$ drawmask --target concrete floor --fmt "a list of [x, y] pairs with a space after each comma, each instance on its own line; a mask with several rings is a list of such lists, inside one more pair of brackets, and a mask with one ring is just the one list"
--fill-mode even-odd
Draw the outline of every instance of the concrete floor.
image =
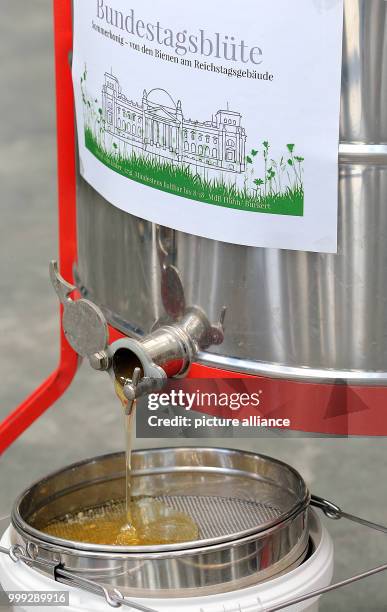
[[[47, 269], [49, 260], [56, 256], [56, 183], [54, 90], [51, 0], [1, 0], [0, 73], [0, 173], [1, 199], [0, 252], [0, 332], [1, 341], [0, 366], [2, 384], [0, 388], [0, 419], [4, 416], [31, 392], [55, 367], [58, 355], [58, 310], [56, 298], [49, 284]], [[9, 514], [14, 497], [25, 487], [48, 472], [82, 458], [123, 448], [120, 411], [106, 377], [95, 374], [85, 364], [68, 393], [22, 436], [0, 460], [0, 517]], [[387, 449], [385, 440], [369, 440], [287, 439], [270, 438], [246, 441], [231, 440], [229, 445], [240, 446], [273, 455], [290, 463], [300, 470], [315, 493], [331, 498], [346, 509], [377, 521], [387, 523]], [[336, 579], [387, 561], [387, 537], [343, 522], [328, 524], [336, 545]], [[380, 576], [324, 597], [321, 607], [322, 611], [381, 611], [387, 609], [387, 576]], [[137, 446], [147, 446], [147, 440], [137, 440]]]

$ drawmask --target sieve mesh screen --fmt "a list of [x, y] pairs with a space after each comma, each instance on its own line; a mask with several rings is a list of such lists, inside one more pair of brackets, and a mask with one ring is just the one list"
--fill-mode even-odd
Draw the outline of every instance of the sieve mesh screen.
[[162, 497], [161, 500], [175, 509], [185, 513], [193, 519], [198, 526], [201, 539], [208, 539], [222, 537], [252, 529], [265, 523], [269, 520], [278, 519], [282, 514], [281, 510], [271, 505], [243, 499], [233, 498], [202, 496], [176, 496], [172, 497]]
[[[197, 528], [196, 533], [181, 532], [181, 541], [227, 537], [231, 535], [258, 528], [263, 524], [281, 518], [282, 512], [280, 508], [270, 503], [261, 503], [249, 500], [229, 497], [190, 495], [169, 496], [165, 495], [154, 498], [156, 502], [161, 502], [165, 507], [189, 517]], [[67, 514], [50, 522], [41, 529], [47, 533], [63, 539], [104, 544], [112, 543], [112, 532], [122, 526], [122, 522], [125, 515], [125, 500], [104, 504], [78, 512]], [[187, 525], [182, 525], [182, 529], [187, 529]]]

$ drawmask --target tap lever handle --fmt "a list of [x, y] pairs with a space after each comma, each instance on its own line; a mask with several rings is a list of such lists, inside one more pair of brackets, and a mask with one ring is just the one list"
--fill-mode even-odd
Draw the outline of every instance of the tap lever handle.
[[213, 345], [221, 345], [224, 340], [225, 324], [224, 326], [227, 310], [228, 309], [224, 306], [221, 311], [218, 323], [214, 324], [211, 328], [211, 339], [210, 343]]
[[76, 287], [67, 282], [60, 274], [59, 269], [58, 262], [54, 260], [50, 262], [49, 269], [50, 279], [53, 286], [56, 292], [61, 303], [64, 305], [70, 300], [69, 296], [76, 288]]

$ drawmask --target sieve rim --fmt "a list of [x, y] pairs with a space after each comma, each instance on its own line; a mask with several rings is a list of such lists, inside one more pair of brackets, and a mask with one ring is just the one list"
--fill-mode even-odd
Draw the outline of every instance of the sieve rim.
[[[12, 509], [11, 522], [16, 531], [24, 534], [38, 542], [42, 542], [51, 548], [60, 549], [64, 551], [79, 551], [85, 554], [113, 555], [117, 557], [124, 556], [137, 556], [153, 558], [171, 555], [181, 552], [216, 550], [243, 542], [247, 543], [260, 537], [265, 537], [286, 526], [297, 517], [308, 509], [310, 502], [310, 493], [303, 478], [297, 470], [288, 464], [282, 461], [263, 454], [234, 449], [203, 446], [186, 446], [184, 447], [163, 447], [148, 449], [141, 449], [133, 451], [134, 456], [146, 456], [152, 453], [161, 454], [198, 451], [202, 453], [212, 453], [259, 459], [284, 469], [292, 474], [300, 488], [300, 492], [298, 498], [287, 511], [282, 512], [277, 518], [272, 518], [256, 527], [233, 533], [228, 536], [222, 536], [185, 542], [177, 544], [144, 546], [125, 546], [94, 544], [65, 539], [47, 534], [31, 525], [23, 518], [20, 507], [22, 503], [33, 491], [37, 487], [72, 470], [103, 461], [123, 457], [125, 452], [121, 451], [84, 459], [54, 471], [43, 478], [37, 480], [21, 493], [17, 498]], [[221, 474], [237, 475], [244, 474], [250, 478], [254, 479], [254, 472], [229, 468], [214, 468], [214, 472]], [[176, 467], [165, 466], [160, 468], [134, 470], [132, 475], [144, 475], [148, 473], [167, 473], [171, 471], [176, 471]], [[179, 471], [198, 471], [197, 467], [189, 465]], [[209, 472], [211, 468], [203, 466], [203, 471]], [[256, 480], [262, 480], [259, 475], [255, 475]], [[38, 509], [46, 504], [42, 504]]]

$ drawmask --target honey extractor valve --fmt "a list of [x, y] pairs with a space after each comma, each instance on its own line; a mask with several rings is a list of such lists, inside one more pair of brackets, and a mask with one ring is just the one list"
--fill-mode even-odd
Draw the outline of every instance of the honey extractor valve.
[[160, 391], [168, 378], [177, 378], [185, 376], [199, 351], [204, 350], [214, 345], [220, 345], [224, 338], [224, 321], [226, 309], [222, 309], [218, 323], [212, 324], [202, 309], [196, 306], [188, 307], [177, 320], [164, 324], [156, 325], [149, 334], [140, 339], [126, 337], [109, 344], [108, 324], [101, 309], [91, 301], [83, 298], [74, 299], [70, 296], [77, 288], [63, 279], [59, 272], [57, 261], [51, 261], [50, 266], [50, 279], [63, 307], [62, 325], [66, 338], [73, 350], [83, 358], [88, 358], [93, 369], [108, 372], [115, 384], [119, 384], [127, 401], [126, 411], [130, 413], [136, 399], [152, 392]]

